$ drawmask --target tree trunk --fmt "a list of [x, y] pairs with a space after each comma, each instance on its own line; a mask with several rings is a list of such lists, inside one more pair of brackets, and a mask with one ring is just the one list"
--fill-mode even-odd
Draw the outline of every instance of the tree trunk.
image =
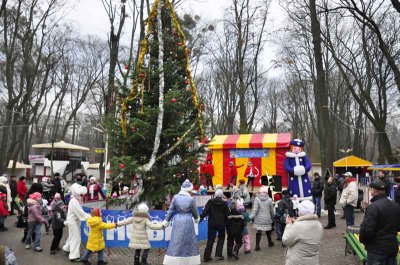
[[333, 162], [334, 142], [334, 137], [332, 132], [330, 119], [328, 109], [328, 93], [325, 80], [325, 72], [323, 63], [322, 46], [320, 24], [318, 19], [315, 0], [310, 0], [310, 7], [311, 29], [316, 72], [317, 76], [316, 80], [314, 82], [315, 109], [317, 114], [317, 122], [318, 134], [320, 145], [321, 162], [322, 166], [322, 172], [325, 172], [327, 168], [331, 167]]

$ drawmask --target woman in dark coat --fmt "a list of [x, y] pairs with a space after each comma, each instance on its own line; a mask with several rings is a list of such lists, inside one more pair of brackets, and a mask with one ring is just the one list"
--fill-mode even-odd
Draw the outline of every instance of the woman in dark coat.
[[334, 213], [337, 196], [337, 188], [335, 183], [333, 179], [333, 177], [329, 177], [327, 182], [327, 186], [324, 192], [325, 205], [326, 205], [328, 212], [328, 225], [324, 228], [326, 229], [330, 229], [336, 227], [335, 221], [335, 217]]

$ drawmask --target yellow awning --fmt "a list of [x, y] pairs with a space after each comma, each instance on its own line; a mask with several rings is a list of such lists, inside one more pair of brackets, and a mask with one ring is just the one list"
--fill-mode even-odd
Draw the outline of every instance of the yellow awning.
[[[74, 150], [89, 151], [89, 148], [72, 144], [64, 142], [65, 141], [54, 142], [54, 148], [57, 149], [65, 149]], [[41, 149], [51, 149], [52, 147], [52, 143], [46, 143], [42, 144], [38, 144], [32, 145], [32, 148]]]
[[[16, 166], [15, 169], [30, 169], [32, 168], [31, 165], [27, 165], [22, 163], [16, 162]], [[10, 160], [8, 165], [8, 169], [11, 169], [13, 165], [13, 160]]]
[[372, 163], [368, 161], [352, 155], [340, 159], [334, 162], [333, 165], [335, 167], [368, 167], [373, 165]]

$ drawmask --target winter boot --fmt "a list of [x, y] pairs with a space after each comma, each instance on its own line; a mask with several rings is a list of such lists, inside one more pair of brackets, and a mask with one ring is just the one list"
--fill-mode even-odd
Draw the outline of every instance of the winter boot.
[[142, 255], [141, 264], [142, 265], [149, 265], [149, 263], [147, 263], [148, 253], [144, 251]]
[[140, 260], [140, 250], [136, 250], [135, 253], [134, 261], [134, 265], [141, 265]]
[[262, 234], [258, 232], [256, 234], [256, 242], [255, 251], [259, 251], [260, 249], [260, 244], [261, 236]]
[[270, 247], [274, 246], [274, 244], [272, 240], [271, 235], [272, 231], [266, 231], [266, 233], [268, 241], [268, 246]]

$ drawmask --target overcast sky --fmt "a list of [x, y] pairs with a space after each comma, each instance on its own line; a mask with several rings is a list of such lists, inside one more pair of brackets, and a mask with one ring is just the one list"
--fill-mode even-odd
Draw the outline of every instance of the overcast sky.
[[[78, 31], [83, 35], [89, 34], [98, 36], [107, 40], [109, 29], [109, 21], [101, 0], [75, 0], [70, 2], [69, 11], [65, 17], [66, 22], [73, 24]], [[199, 15], [204, 21], [217, 21], [223, 18], [224, 10], [228, 7], [232, 0], [184, 0], [177, 11], [178, 14], [187, 13]], [[278, 3], [279, 0], [273, 0], [271, 7], [267, 25], [268, 31], [271, 31], [278, 28], [282, 24], [283, 18], [283, 13]], [[265, 44], [264, 59], [265, 64], [269, 64], [275, 57], [275, 49], [272, 43]], [[130, 29], [129, 23], [125, 28], [125, 42], [129, 41], [129, 34], [127, 34]], [[120, 3], [120, 0], [112, 0], [116, 3]], [[218, 22], [216, 26], [218, 27]]]

